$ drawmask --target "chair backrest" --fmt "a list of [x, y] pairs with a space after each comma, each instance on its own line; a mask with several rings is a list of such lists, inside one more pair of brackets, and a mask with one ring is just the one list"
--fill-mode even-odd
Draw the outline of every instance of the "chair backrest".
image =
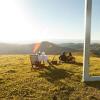
[[35, 64], [36, 61], [38, 61], [38, 55], [30, 55], [30, 59], [32, 64]]

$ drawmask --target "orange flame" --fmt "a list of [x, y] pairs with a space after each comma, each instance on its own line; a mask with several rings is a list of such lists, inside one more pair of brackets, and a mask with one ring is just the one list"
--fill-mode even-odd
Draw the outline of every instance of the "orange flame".
[[35, 43], [35, 44], [33, 48], [33, 53], [34, 53], [39, 49], [40, 45], [40, 43]]

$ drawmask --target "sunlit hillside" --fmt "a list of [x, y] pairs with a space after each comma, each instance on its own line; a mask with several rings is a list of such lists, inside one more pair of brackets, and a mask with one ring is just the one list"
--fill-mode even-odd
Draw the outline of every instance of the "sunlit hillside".
[[[29, 55], [1, 55], [0, 58], [0, 100], [100, 100], [100, 82], [91, 82], [83, 83], [82, 80], [82, 56], [78, 55], [74, 55], [76, 58], [77, 63], [75, 64], [65, 64], [65, 63], [57, 65], [51, 66], [46, 65], [46, 67], [36, 70], [38, 69], [31, 69], [31, 66], [30, 59]], [[91, 57], [90, 66], [90, 74], [93, 75], [100, 75], [100, 58], [95, 57]], [[53, 56], [49, 56], [49, 59], [52, 60], [52, 58], [55, 56], [51, 55]], [[58, 60], [58, 56], [57, 56], [54, 58]]]

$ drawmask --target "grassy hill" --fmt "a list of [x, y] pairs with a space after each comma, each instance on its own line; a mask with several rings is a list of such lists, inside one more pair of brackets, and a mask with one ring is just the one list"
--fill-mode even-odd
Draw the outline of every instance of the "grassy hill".
[[70, 52], [76, 52], [80, 51], [74, 48], [66, 47], [62, 47], [61, 45], [49, 42], [45, 41], [43, 42], [42, 42], [39, 49], [37, 50], [41, 51], [45, 51], [47, 55], [48, 54], [56, 54], [56, 55], [61, 53], [65, 51]]
[[[66, 43], [58, 44], [46, 41], [42, 42], [41, 41], [39, 49], [36, 50], [38, 51], [42, 51], [40, 52], [45, 51], [47, 55], [48, 53], [49, 55], [52, 54], [59, 54], [63, 52], [63, 51], [70, 52], [82, 52], [83, 50], [83, 43]], [[33, 53], [32, 51], [35, 45], [35, 43], [29, 44], [14, 44], [0, 43], [0, 54], [29, 54]], [[100, 44], [98, 43], [94, 43], [96, 44], [91, 44], [91, 48], [89, 49], [91, 49], [91, 53], [96, 55], [100, 56]]]
[[0, 43], [0, 54], [27, 54], [32, 53], [32, 49], [34, 45], [35, 44], [10, 44], [4, 43]]
[[[30, 62], [29, 55], [1, 55], [0, 58], [0, 100], [56, 100], [57, 97], [57, 100], [100, 100], [100, 82], [94, 82], [82, 83], [82, 56], [78, 55], [74, 55], [76, 58], [77, 64], [65, 64], [65, 63], [58, 65], [53, 66], [49, 66], [46, 64], [47, 65], [45, 68], [37, 70], [31, 70], [31, 66]], [[96, 57], [91, 57], [90, 66], [90, 74], [93, 75], [100, 75], [100, 58]], [[54, 56], [49, 56], [50, 61], [53, 57]], [[57, 57], [57, 55], [55, 59], [59, 58]]]
[[[0, 43], [0, 54], [29, 54], [34, 53], [32, 51], [35, 45], [35, 43], [29, 44], [14, 44]], [[73, 48], [67, 47], [63, 47], [57, 44], [46, 41], [43, 42], [42, 43], [41, 41], [40, 46], [37, 50], [38, 51], [42, 51], [40, 52], [45, 51], [47, 55], [48, 54], [58, 54], [64, 51], [70, 52], [68, 51], [74, 52], [79, 50]]]

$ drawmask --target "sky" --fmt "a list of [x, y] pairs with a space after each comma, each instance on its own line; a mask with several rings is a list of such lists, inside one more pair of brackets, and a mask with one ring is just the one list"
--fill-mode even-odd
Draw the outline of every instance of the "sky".
[[[54, 39], [63, 39], [70, 40], [68, 39], [75, 40], [83, 40], [84, 38], [84, 1], [86, 0], [0, 0], [0, 42], [15, 43], [26, 43], [36, 41], [40, 41]], [[100, 23], [100, 15], [99, 11], [100, 7], [100, 0], [93, 0], [92, 11], [92, 24], [91, 35], [93, 40], [99, 40], [100, 38], [100, 27], [99, 29]]]

